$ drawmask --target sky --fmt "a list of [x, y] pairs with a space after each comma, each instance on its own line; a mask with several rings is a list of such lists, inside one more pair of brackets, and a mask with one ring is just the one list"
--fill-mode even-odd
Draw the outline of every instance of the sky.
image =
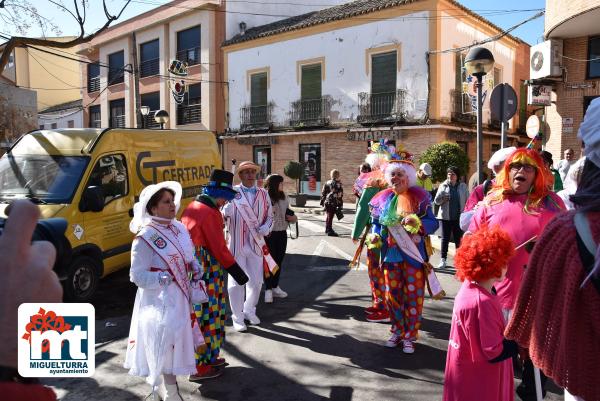
[[[545, 5], [545, 0], [484, 0], [457, 0], [462, 4], [480, 14], [502, 28], [506, 29], [535, 14], [538, 11], [517, 11], [524, 10], [544, 9]], [[78, 35], [78, 26], [70, 15], [59, 11], [49, 3], [44, 0], [36, 0], [31, 2], [41, 8], [44, 2], [45, 16], [52, 19], [55, 23], [61, 27], [63, 35]], [[542, 41], [544, 22], [544, 18], [542, 17], [528, 23], [511, 33], [532, 45]], [[122, 21], [149, 10], [167, 2], [166, 0], [132, 0], [118, 22]], [[101, 26], [105, 23], [105, 19], [101, 0], [90, 0], [91, 4], [85, 29], [90, 31]], [[125, 0], [107, 0], [110, 11], [115, 14], [125, 4]], [[39, 30], [32, 29], [28, 36], [41, 36]], [[10, 27], [0, 26], [0, 32], [12, 33]], [[264, 0], [268, 2], [293, 2], [293, 0]], [[327, 0], [314, 0], [318, 4], [328, 4]], [[72, 4], [68, 0], [66, 4]], [[502, 12], [507, 10], [512, 12]]]

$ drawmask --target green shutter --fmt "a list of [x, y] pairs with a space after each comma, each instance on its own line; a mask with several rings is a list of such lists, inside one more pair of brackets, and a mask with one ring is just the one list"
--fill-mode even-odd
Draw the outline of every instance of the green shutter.
[[267, 74], [268, 73], [264, 72], [251, 75], [251, 106], [254, 107], [259, 106], [263, 106], [267, 105]]
[[320, 99], [322, 95], [322, 79], [321, 64], [315, 64], [313, 65], [306, 65], [301, 67], [301, 99], [304, 100]]
[[459, 53], [455, 53], [455, 90], [458, 91], [462, 92], [463, 74], [463, 72], [462, 67], [463, 69], [462, 60], [462, 55]]
[[378, 54], [372, 56], [372, 64], [371, 73], [372, 77], [371, 86], [371, 94], [390, 93], [396, 93], [397, 65], [397, 54], [395, 50], [393, 52]]

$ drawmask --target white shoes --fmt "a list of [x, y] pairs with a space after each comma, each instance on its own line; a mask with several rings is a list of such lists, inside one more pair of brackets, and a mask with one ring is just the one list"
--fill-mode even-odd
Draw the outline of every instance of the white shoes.
[[394, 348], [398, 346], [402, 340], [400, 335], [396, 333], [392, 333], [391, 337], [388, 339], [384, 345], [386, 347], [390, 348]]
[[273, 301], [273, 294], [272, 290], [265, 290], [264, 301], [266, 303], [272, 303]]
[[272, 293], [274, 297], [279, 298], [285, 298], [289, 295], [284, 291], [278, 286], [278, 287], [272, 289]]
[[248, 320], [249, 321], [251, 325], [260, 325], [260, 320], [256, 314], [252, 314], [246, 313], [244, 315], [246, 320]]
[[164, 380], [159, 387], [158, 391], [160, 398], [164, 401], [183, 401], [179, 393], [177, 384], [165, 384]]
[[442, 258], [440, 261], [440, 262], [437, 267], [437, 268], [442, 269], [442, 268], [446, 268], [447, 264], [447, 262], [445, 258]]
[[409, 354], [413, 354], [415, 351], [413, 342], [409, 340], [404, 340], [403, 343], [403, 347], [402, 349], [404, 353]]
[[247, 330], [247, 326], [242, 322], [243, 323], [238, 323], [234, 320], [232, 320], [233, 325], [233, 329], [238, 332], [246, 332]]

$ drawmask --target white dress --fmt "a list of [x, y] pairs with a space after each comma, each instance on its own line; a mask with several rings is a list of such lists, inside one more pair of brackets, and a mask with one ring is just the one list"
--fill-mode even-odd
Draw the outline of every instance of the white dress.
[[[189, 301], [175, 281], [162, 289], [157, 278], [162, 272], [149, 270], [154, 267], [167, 271], [167, 265], [159, 255], [142, 239], [137, 235], [132, 244], [130, 279], [139, 287], [136, 294], [124, 367], [129, 369], [129, 374], [138, 376], [147, 377], [147, 381], [154, 386], [160, 384], [162, 374], [187, 375], [196, 373], [194, 342], [190, 321], [191, 311]], [[192, 263], [198, 267], [194, 254], [194, 246], [184, 225], [174, 220], [172, 230], [162, 225], [161, 233], [168, 237], [173, 243], [178, 244], [185, 254], [186, 263]]]

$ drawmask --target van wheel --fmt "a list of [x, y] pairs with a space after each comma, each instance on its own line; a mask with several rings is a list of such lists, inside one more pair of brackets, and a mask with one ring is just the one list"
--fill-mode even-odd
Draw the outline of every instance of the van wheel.
[[64, 283], [65, 300], [75, 302], [88, 302], [97, 289], [99, 278], [99, 273], [100, 269], [96, 260], [86, 255], [81, 255], [76, 257], [75, 257], [69, 269], [69, 274], [67, 279]]

